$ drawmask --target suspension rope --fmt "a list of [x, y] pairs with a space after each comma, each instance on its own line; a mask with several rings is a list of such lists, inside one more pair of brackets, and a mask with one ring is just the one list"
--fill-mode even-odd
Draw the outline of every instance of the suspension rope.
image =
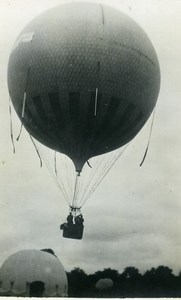
[[34, 140], [30, 134], [29, 135], [31, 140], [33, 144], [39, 158], [40, 162], [40, 167], [42, 167], [42, 160], [40, 154], [36, 145], [34, 141]]
[[[97, 165], [97, 169], [95, 174], [97, 175], [97, 180], [94, 180], [93, 185], [94, 186], [96, 181], [97, 183], [102, 176], [103, 176], [110, 164], [110, 163], [114, 157], [114, 156], [116, 156], [111, 154], [107, 160], [104, 156], [103, 154], [102, 159], [103, 160], [101, 160], [99, 165]], [[103, 166], [103, 167], [101, 166], [102, 164]], [[106, 160], [106, 164], [105, 162]]]
[[[53, 166], [53, 162], [50, 163], [45, 152], [44, 150], [43, 152], [43, 146], [41, 145], [40, 144], [38, 148], [38, 146], [35, 142], [33, 138], [30, 136], [31, 139], [34, 145], [38, 155], [41, 159], [42, 162], [42, 158], [46, 166], [49, 171], [50, 174], [56, 184], [58, 188], [61, 192], [63, 196], [63, 197], [69, 206], [71, 205], [71, 204], [70, 200], [68, 196], [62, 180], [60, 176], [59, 181], [55, 174], [55, 172]], [[47, 150], [49, 150], [48, 147]], [[40, 155], [41, 152], [41, 157]]]
[[88, 194], [82, 203], [82, 206], [86, 203], [92, 194], [99, 185], [110, 169], [112, 167], [113, 163], [111, 164], [110, 162], [113, 160], [108, 160], [107, 164], [106, 162], [106, 166], [103, 170], [99, 176], [98, 180], [96, 181], [95, 182], [93, 186], [91, 188]]
[[[82, 195], [80, 201], [81, 204], [83, 200], [84, 199], [87, 192], [90, 187], [91, 187], [92, 183], [94, 184], [95, 180], [96, 180], [95, 177], [100, 175], [96, 172], [101, 169], [101, 167], [103, 160], [103, 155], [100, 160], [100, 157], [97, 158], [95, 163], [95, 167], [92, 174], [92, 172], [89, 173], [89, 177], [87, 181], [87, 184], [85, 185], [82, 183], [82, 187], [85, 186], [83, 194]], [[83, 178], [87, 177], [88, 176], [84, 176]]]
[[[95, 185], [96, 185], [98, 181], [99, 183], [100, 178], [102, 178], [105, 172], [105, 170], [107, 170], [108, 165], [109, 167], [110, 162], [110, 158], [106, 161], [106, 165], [104, 162], [104, 158], [103, 160], [104, 157], [103, 156], [93, 175], [91, 179], [92, 179], [88, 184], [87, 188], [82, 198], [81, 199], [81, 204], [83, 205], [86, 200], [85, 200], [89, 194], [92, 194], [92, 192], [94, 189]], [[101, 165], [103, 164], [103, 169]], [[85, 194], [87, 193], [87, 195]], [[88, 191], [88, 194], [87, 192]]]
[[147, 154], [149, 147], [151, 139], [151, 137], [153, 126], [155, 116], [156, 106], [155, 107], [153, 113], [151, 125], [149, 135], [147, 146], [142, 160], [140, 164], [140, 168], [142, 166], [144, 162], [147, 155]]
[[[64, 191], [64, 194], [66, 194], [66, 198], [67, 198], [70, 205], [71, 201], [71, 200], [73, 195], [71, 193], [69, 187], [68, 189], [69, 182], [69, 178], [68, 180], [67, 174], [66, 167], [65, 169], [66, 163], [65, 157], [66, 156], [62, 155], [61, 162], [61, 173], [60, 170], [58, 163], [57, 166], [57, 173], [59, 173], [59, 177], [58, 175], [57, 180], [62, 187]], [[62, 179], [62, 175], [64, 175], [66, 180]], [[55, 163], [55, 156], [54, 158], [54, 165]], [[58, 159], [57, 162], [59, 162]], [[60, 159], [60, 156], [59, 157]]]
[[53, 168], [53, 164], [49, 162], [49, 160], [47, 156], [43, 151], [44, 162], [51, 175], [60, 191], [61, 191], [64, 198], [68, 204], [69, 206], [71, 203], [70, 198], [68, 194], [63, 181], [60, 175], [57, 179], [55, 172]]
[[86, 198], [84, 200], [81, 205], [81, 207], [86, 203], [92, 194], [95, 190], [100, 184], [105, 177], [116, 162], [125, 151], [128, 147], [130, 145], [130, 141], [121, 152], [116, 153], [111, 161], [110, 162], [108, 167], [107, 165], [107, 171], [106, 169], [102, 177], [100, 177], [99, 181], [95, 183], [92, 189], [88, 194]]
[[66, 157], [64, 155], [64, 158], [66, 169], [68, 181], [68, 186], [70, 191], [71, 197], [72, 199], [73, 195], [73, 182], [75, 181], [75, 177], [74, 174], [76, 173], [71, 170], [74, 168], [69, 168], [66, 161]]
[[11, 140], [13, 148], [13, 153], [15, 153], [15, 147], [13, 134], [13, 130], [12, 117], [11, 103], [11, 99], [9, 96], [9, 108], [10, 122], [10, 130]]
[[[73, 191], [74, 179], [73, 181], [70, 175], [68, 171], [69, 170], [68, 163], [69, 163], [68, 158], [66, 159], [65, 155], [63, 155], [61, 167], [63, 167], [62, 173], [66, 176], [65, 177], [66, 181], [65, 179], [67, 189], [66, 189], [69, 195], [69, 198], [72, 199], [73, 197]], [[72, 180], [72, 186], [71, 184], [70, 184], [71, 180]]]
[[74, 190], [74, 194], [71, 207], [73, 208], [77, 208], [77, 198], [79, 194], [79, 187], [80, 175], [77, 171], [76, 173], [76, 176]]
[[96, 168], [94, 173], [92, 177], [93, 181], [92, 179], [89, 191], [92, 189], [95, 184], [96, 181], [97, 183], [99, 179], [104, 173], [105, 169], [106, 169], [110, 159], [110, 157], [112, 157], [112, 153], [111, 156], [109, 155], [109, 159], [106, 160], [106, 158], [103, 154], [100, 161], [100, 157], [97, 158], [98, 164], [96, 161]]

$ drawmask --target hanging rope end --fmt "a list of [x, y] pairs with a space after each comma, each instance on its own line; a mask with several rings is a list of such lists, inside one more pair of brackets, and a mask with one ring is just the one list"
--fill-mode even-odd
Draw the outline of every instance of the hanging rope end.
[[58, 179], [57, 165], [56, 152], [55, 150], [54, 155], [54, 166], [56, 178]]
[[92, 167], [87, 159], [87, 163], [90, 168], [92, 168]]
[[10, 128], [11, 140], [13, 148], [13, 152], [15, 155], [15, 147], [14, 143], [13, 130], [12, 118], [11, 105], [11, 99], [9, 96], [9, 107], [10, 121]]
[[149, 136], [147, 147], [145, 151], [145, 153], [141, 163], [140, 164], [140, 168], [142, 166], [147, 155], [148, 149], [150, 144], [152, 131], [153, 127], [154, 120], [156, 108], [156, 106], [155, 106], [152, 119], [150, 131]]
[[147, 155], [148, 150], [148, 146], [147, 146], [144, 156], [140, 164], [140, 168], [142, 166], [144, 162]]

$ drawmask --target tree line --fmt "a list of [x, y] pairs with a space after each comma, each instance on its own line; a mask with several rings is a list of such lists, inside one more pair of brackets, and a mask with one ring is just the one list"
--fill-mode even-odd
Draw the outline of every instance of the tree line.
[[[69, 291], [68, 296], [71, 297], [85, 297], [98, 298], [102, 297], [106, 298], [108, 297], [112, 298], [137, 297], [181, 297], [181, 271], [178, 275], [174, 275], [172, 269], [166, 266], [161, 265], [156, 268], [152, 268], [148, 270], [143, 274], [136, 268], [131, 266], [125, 268], [121, 274], [116, 270], [109, 268], [105, 269], [102, 271], [98, 271], [93, 274], [86, 274], [83, 270], [79, 268], [75, 268], [71, 271], [67, 273]], [[113, 283], [112, 287], [103, 287], [99, 290], [96, 286], [96, 283], [102, 278], [107, 278], [111, 279]]]

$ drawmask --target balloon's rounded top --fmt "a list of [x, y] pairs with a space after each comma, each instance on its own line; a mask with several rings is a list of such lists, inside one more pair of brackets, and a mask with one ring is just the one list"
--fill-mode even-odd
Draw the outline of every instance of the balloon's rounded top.
[[71, 3], [51, 9], [37, 17], [22, 31], [15, 43], [9, 60], [8, 73], [8, 83], [10, 95], [18, 115], [22, 117], [23, 98], [26, 91], [26, 105], [24, 111], [24, 125], [31, 135], [50, 148], [66, 154], [73, 160], [77, 170], [81, 171], [83, 165], [90, 157], [114, 150], [130, 141], [140, 130], [150, 115], [156, 103], [160, 85], [160, 72], [158, 60], [154, 49], [149, 39], [143, 30], [129, 17], [117, 10], [101, 4], [91, 3]]
[[102, 290], [107, 290], [112, 288], [114, 284], [112, 279], [108, 278], [101, 278], [103, 279], [99, 279], [97, 282], [95, 287], [97, 288], [95, 289]]
[[66, 274], [64, 268], [59, 259], [55, 256], [49, 253], [43, 251], [35, 250], [22, 250], [11, 255], [3, 264], [0, 269], [0, 283], [1, 281], [0, 295], [18, 296], [22, 295], [27, 296], [29, 295], [30, 284], [40, 282], [44, 283], [45, 290], [44, 292], [44, 296], [67, 296], [67, 279]]

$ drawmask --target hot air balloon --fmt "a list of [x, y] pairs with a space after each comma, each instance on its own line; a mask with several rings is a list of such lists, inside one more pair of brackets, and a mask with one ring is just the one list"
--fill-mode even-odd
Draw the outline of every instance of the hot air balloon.
[[97, 287], [95, 288], [101, 291], [104, 290], [108, 290], [112, 288], [114, 284], [112, 279], [108, 278], [101, 278], [103, 279], [99, 279], [97, 282], [95, 287]]
[[54, 255], [44, 251], [36, 250], [23, 250], [15, 253], [11, 255], [7, 258], [3, 264], [0, 269], [0, 296], [5, 296], [38, 297], [67, 297], [67, 277], [63, 266], [58, 258]]
[[157, 56], [151, 42], [145, 32], [129, 17], [118, 10], [101, 4], [91, 3], [69, 3], [51, 9], [37, 17], [20, 33], [14, 45], [9, 59], [8, 72], [8, 86], [11, 99], [15, 109], [22, 123], [31, 136], [42, 144], [55, 151], [64, 154], [70, 158], [75, 166], [76, 176], [74, 186], [74, 193], [70, 205], [72, 213], [78, 211], [83, 206], [78, 203], [79, 199], [78, 191], [81, 172], [87, 161], [90, 167], [89, 159], [113, 151], [125, 145], [134, 138], [144, 125], [155, 107], [160, 87], [160, 71]]

